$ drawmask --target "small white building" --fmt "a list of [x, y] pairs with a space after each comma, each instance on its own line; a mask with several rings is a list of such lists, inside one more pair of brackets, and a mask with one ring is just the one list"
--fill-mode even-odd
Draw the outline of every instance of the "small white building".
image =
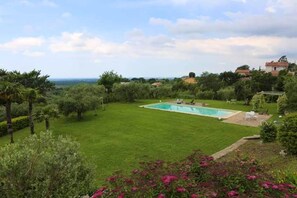
[[274, 76], [278, 76], [279, 72], [279, 71], [288, 69], [289, 63], [287, 62], [282, 61], [280, 62], [276, 62], [272, 61], [270, 62], [266, 62], [265, 66], [265, 70], [267, 73], [271, 73], [273, 77]]

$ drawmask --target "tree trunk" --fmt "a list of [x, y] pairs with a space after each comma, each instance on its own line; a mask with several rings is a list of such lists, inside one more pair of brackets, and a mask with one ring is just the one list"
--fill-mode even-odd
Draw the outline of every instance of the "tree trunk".
[[49, 118], [45, 118], [46, 131], [48, 132], [50, 127]]
[[82, 119], [82, 112], [81, 111], [77, 111], [77, 119], [80, 120]]
[[6, 103], [6, 111], [7, 127], [7, 131], [9, 135], [10, 133], [11, 143], [14, 143], [13, 134], [12, 122], [11, 111], [11, 102], [9, 101], [7, 102]]
[[29, 115], [29, 121], [30, 129], [32, 136], [35, 132], [34, 131], [34, 125], [32, 112], [33, 110], [33, 104], [30, 100], [29, 102], [29, 113], [28, 111]]

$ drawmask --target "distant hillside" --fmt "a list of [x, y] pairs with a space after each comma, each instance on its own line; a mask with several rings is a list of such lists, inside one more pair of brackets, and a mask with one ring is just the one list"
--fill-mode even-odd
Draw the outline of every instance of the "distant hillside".
[[70, 86], [83, 83], [92, 84], [96, 84], [98, 79], [94, 78], [84, 78], [70, 79], [64, 78], [66, 79], [50, 79], [51, 82], [56, 83], [54, 84], [58, 87], [61, 87]]

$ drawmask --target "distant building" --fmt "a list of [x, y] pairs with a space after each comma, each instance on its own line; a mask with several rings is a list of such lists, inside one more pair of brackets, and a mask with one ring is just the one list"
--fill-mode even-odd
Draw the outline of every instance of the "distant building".
[[248, 69], [245, 70], [241, 69], [236, 69], [235, 73], [236, 73], [244, 77], [246, 77], [250, 76], [250, 70]]
[[151, 85], [155, 87], [159, 87], [163, 84], [160, 82], [155, 82], [151, 84]]
[[265, 66], [265, 70], [267, 73], [271, 73], [273, 77], [274, 76], [278, 76], [279, 72], [279, 71], [283, 70], [287, 70], [289, 66], [289, 62], [288, 64], [286, 56], [281, 57], [278, 61], [279, 62], [270, 61], [272, 62], [266, 62]]

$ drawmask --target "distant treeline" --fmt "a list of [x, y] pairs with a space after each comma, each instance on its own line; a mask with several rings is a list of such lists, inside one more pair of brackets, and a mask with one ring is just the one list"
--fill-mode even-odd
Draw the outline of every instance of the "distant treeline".
[[54, 83], [57, 87], [69, 86], [83, 83], [90, 84], [96, 84], [98, 80], [99, 79], [93, 78], [90, 78], [86, 79], [50, 79], [50, 81]]

